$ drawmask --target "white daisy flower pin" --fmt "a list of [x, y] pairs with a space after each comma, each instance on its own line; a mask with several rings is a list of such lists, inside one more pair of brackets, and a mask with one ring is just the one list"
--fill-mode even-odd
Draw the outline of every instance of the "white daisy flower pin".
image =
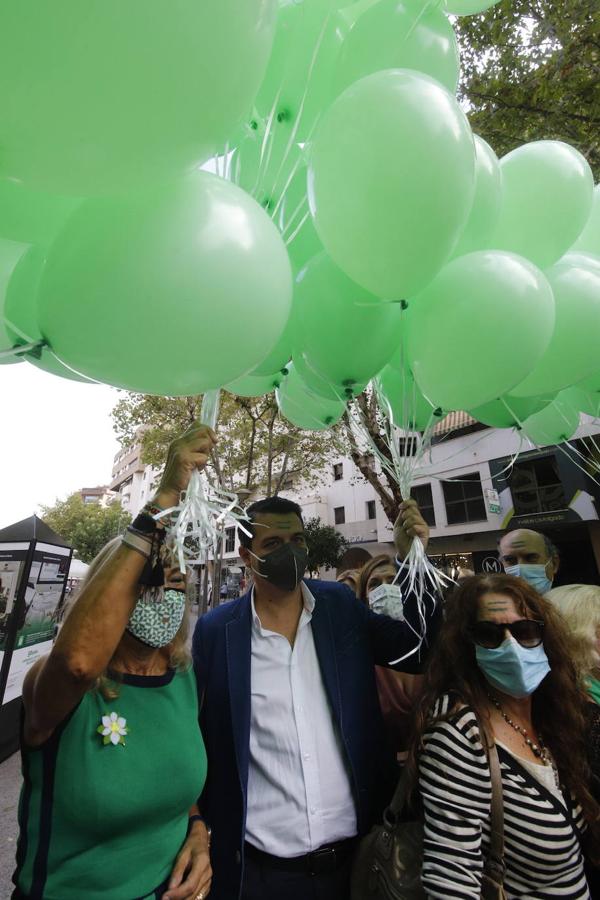
[[115, 746], [120, 744], [125, 745], [125, 736], [129, 733], [126, 724], [126, 719], [120, 716], [114, 711], [109, 714], [102, 716], [101, 722], [96, 731], [103, 736], [103, 745], [111, 744]]

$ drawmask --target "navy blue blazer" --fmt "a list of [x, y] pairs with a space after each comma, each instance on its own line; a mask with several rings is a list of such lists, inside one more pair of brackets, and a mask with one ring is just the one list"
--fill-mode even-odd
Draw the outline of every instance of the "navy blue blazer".
[[[201, 724], [208, 757], [208, 777], [200, 803], [202, 812], [212, 829], [211, 859], [214, 875], [211, 900], [236, 900], [240, 894], [243, 871], [251, 709], [251, 601], [249, 592], [242, 597], [224, 604], [198, 620], [193, 639], [193, 658], [197, 675], [201, 708]], [[345, 753], [356, 805], [359, 833], [366, 833], [389, 801], [396, 776], [392, 752], [386, 741], [375, 683], [374, 665], [386, 665], [414, 648], [417, 640], [406, 624], [372, 613], [346, 586], [333, 582], [306, 580], [316, 602], [312, 618], [312, 633], [325, 687]], [[408, 672], [419, 672], [422, 664], [415, 654], [394, 668]], [[416, 628], [416, 611], [408, 598], [405, 602], [405, 615]], [[436, 618], [429, 617], [429, 643]]]

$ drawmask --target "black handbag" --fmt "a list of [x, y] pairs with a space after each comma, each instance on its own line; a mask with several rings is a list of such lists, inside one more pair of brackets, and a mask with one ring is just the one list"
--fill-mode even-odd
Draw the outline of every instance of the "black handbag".
[[[361, 840], [354, 860], [351, 884], [351, 900], [425, 900], [426, 896], [421, 879], [423, 860], [424, 823], [422, 815], [411, 815], [407, 795], [409, 783], [408, 775], [405, 771], [401, 776], [389, 807], [384, 812], [382, 824], [374, 827], [368, 835]], [[495, 744], [487, 749], [492, 783], [490, 850], [484, 866], [481, 895], [484, 900], [505, 900], [503, 884], [505, 872], [504, 855], [504, 813], [501, 774], [497, 750]]]

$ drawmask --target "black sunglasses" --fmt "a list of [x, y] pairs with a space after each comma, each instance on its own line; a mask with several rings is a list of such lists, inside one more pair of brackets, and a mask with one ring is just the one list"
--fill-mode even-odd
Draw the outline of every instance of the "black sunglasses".
[[537, 620], [523, 619], [510, 623], [499, 623], [488, 621], [479, 621], [474, 624], [471, 630], [471, 636], [474, 642], [483, 648], [494, 649], [500, 646], [504, 642], [506, 629], [523, 647], [532, 648], [542, 644], [544, 623]]

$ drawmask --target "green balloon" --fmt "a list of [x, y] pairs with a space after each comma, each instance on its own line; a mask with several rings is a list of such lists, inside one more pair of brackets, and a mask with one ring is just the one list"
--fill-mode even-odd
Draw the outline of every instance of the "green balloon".
[[358, 396], [366, 387], [368, 382], [357, 383], [343, 387], [332, 383], [315, 370], [306, 351], [301, 347], [295, 347], [293, 354], [293, 361], [295, 369], [305, 385], [310, 391], [320, 397], [333, 401], [339, 401]]
[[[14, 337], [8, 333], [5, 322], [5, 309], [8, 287], [13, 273], [20, 259], [29, 249], [29, 245], [9, 240], [0, 238], [0, 352], [10, 349], [15, 345]], [[1, 361], [5, 364], [9, 364], [20, 359], [11, 357]]]
[[294, 304], [296, 346], [304, 349], [304, 358], [309, 367], [341, 391], [366, 383], [383, 368], [399, 344], [402, 324], [402, 310], [400, 304], [382, 302], [351, 280], [344, 272], [340, 270], [326, 253], [322, 253], [310, 261], [296, 278]]
[[[282, 334], [291, 306], [291, 273], [287, 254], [278, 232], [264, 211], [243, 190], [203, 170], [175, 184], [142, 193], [88, 200], [77, 211], [50, 250], [39, 292], [40, 329], [59, 359], [89, 377], [135, 391], [175, 396], [200, 393], [229, 383], [255, 368]], [[122, 346], [123, 335], [129, 336], [126, 346]]]
[[565, 254], [580, 234], [590, 214], [593, 195], [593, 176], [589, 165], [581, 153], [569, 145], [559, 141], [537, 141], [523, 145], [500, 160], [503, 182], [503, 198], [497, 223], [490, 240], [490, 246], [519, 253], [545, 269]]
[[341, 401], [328, 401], [310, 392], [300, 378], [292, 362], [289, 367], [288, 374], [276, 392], [277, 403], [281, 413], [289, 422], [301, 429], [318, 431], [327, 429], [337, 423], [345, 413], [345, 403]]
[[455, 94], [458, 85], [460, 66], [457, 40], [451, 24], [441, 9], [424, 6], [421, 0], [382, 0], [360, 15], [344, 42], [335, 73], [335, 96], [339, 94], [357, 80], [380, 70], [397, 68], [410, 69], [430, 75]]
[[593, 254], [600, 257], [600, 184], [595, 186], [591, 213], [583, 230], [573, 245], [572, 249]]
[[474, 136], [476, 150], [476, 176], [475, 193], [468, 221], [453, 254], [454, 258], [475, 250], [487, 248], [498, 218], [502, 201], [502, 177], [499, 160], [489, 144], [477, 135]]
[[346, 90], [323, 115], [311, 150], [308, 193], [317, 231], [330, 257], [355, 281], [379, 297], [398, 300], [410, 296], [425, 286], [447, 260], [468, 218], [474, 192], [475, 152], [473, 138], [465, 115], [449, 92], [428, 76], [407, 70], [387, 70], [365, 77]]
[[597, 369], [593, 374], [584, 379], [575, 386], [590, 393], [595, 393], [600, 392], [600, 369]]
[[544, 353], [530, 373], [512, 392], [517, 396], [526, 397], [556, 391], [574, 384], [593, 373], [598, 368], [600, 341], [600, 261], [586, 254], [570, 253], [545, 272], [554, 294], [556, 314], [554, 331], [550, 342]]
[[[19, 260], [12, 274], [6, 293], [4, 313], [6, 328], [14, 344], [40, 342], [43, 338], [39, 325], [37, 303], [40, 283], [46, 259], [46, 251], [39, 247], [31, 247]], [[36, 367], [51, 374], [71, 380], [82, 382], [93, 383], [92, 379], [87, 378], [64, 365], [49, 348], [42, 348], [27, 354], [25, 359]]]
[[61, 193], [89, 195], [170, 179], [193, 169], [224, 144], [230, 132], [247, 116], [267, 65], [274, 35], [276, 0], [126, 0], [20, 0], [0, 7], [0, 120], [2, 124], [1, 175]]
[[564, 398], [561, 392], [554, 401], [541, 411], [529, 417], [523, 424], [522, 432], [534, 444], [540, 447], [558, 444], [570, 439], [576, 431], [579, 425], [579, 411], [573, 408], [568, 397]]
[[446, 11], [450, 14], [461, 16], [471, 15], [480, 13], [488, 9], [497, 4], [500, 0], [447, 0], [446, 5]]
[[337, 4], [324, 0], [280, 0], [276, 32], [269, 64], [255, 102], [259, 113], [267, 119], [271, 117], [283, 127], [286, 139], [297, 142], [310, 139], [316, 121], [331, 98], [332, 75], [346, 29], [346, 25], [336, 11]]
[[495, 400], [474, 409], [469, 410], [469, 414], [478, 421], [491, 427], [504, 428], [518, 427], [530, 416], [544, 409], [555, 398], [520, 398], [508, 395], [506, 397]]
[[284, 377], [283, 373], [278, 373], [268, 376], [246, 375], [225, 386], [225, 390], [236, 396], [245, 397], [259, 397], [270, 393], [279, 387]]
[[434, 418], [440, 419], [444, 414], [442, 410], [434, 408], [422, 394], [411, 375], [408, 371], [401, 371], [388, 364], [375, 379], [376, 390], [380, 393], [382, 409], [387, 410], [388, 403], [395, 426], [408, 430], [424, 431]]
[[561, 392], [560, 397], [571, 405], [574, 410], [584, 413], [594, 418], [600, 418], [600, 392], [595, 392], [587, 391], [578, 386], [574, 386]]
[[406, 316], [407, 336], [407, 361], [422, 392], [433, 405], [448, 409], [473, 409], [511, 392], [542, 356], [551, 338], [554, 324], [554, 302], [551, 289], [543, 273], [527, 260], [510, 253], [495, 251], [478, 251], [452, 260], [423, 292], [410, 301]]
[[25, 243], [49, 245], [68, 218], [81, 202], [80, 198], [54, 195], [30, 189], [22, 183], [7, 179], [0, 179], [0, 237]]

